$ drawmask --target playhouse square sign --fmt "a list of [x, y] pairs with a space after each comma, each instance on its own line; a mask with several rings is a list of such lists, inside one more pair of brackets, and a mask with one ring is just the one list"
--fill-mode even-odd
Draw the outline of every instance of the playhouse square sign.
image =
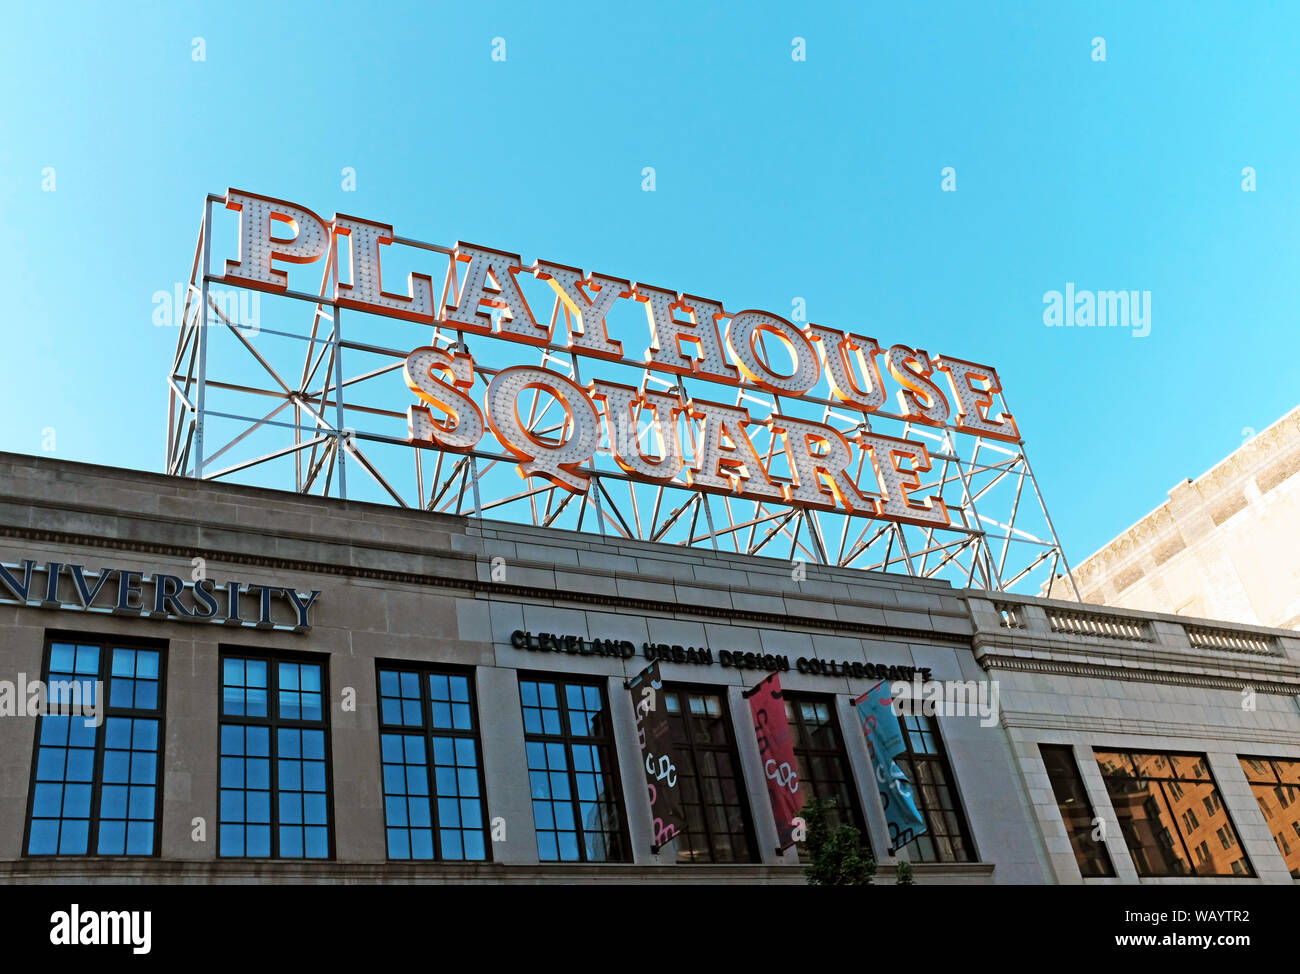
[[[1001, 384], [993, 367], [897, 344], [884, 348], [871, 338], [819, 324], [796, 324], [770, 312], [751, 309], [727, 311], [715, 300], [543, 260], [526, 267], [518, 254], [460, 242], [451, 248], [443, 286], [436, 292], [431, 275], [412, 272], [401, 293], [383, 289], [381, 269], [385, 248], [398, 240], [391, 225], [339, 214], [329, 222], [299, 204], [230, 189], [224, 203], [239, 214], [239, 259], [225, 261], [225, 280], [270, 292], [287, 292], [289, 278], [276, 262], [307, 264], [326, 258], [332, 241], [349, 258], [350, 284], [334, 275], [337, 306], [531, 346], [546, 346], [579, 356], [796, 399], [807, 396], [823, 377], [838, 404], [864, 417], [859, 427], [846, 433], [824, 423], [779, 414], [778, 407], [759, 419], [744, 407], [689, 397], [677, 390], [659, 391], [596, 378], [581, 385], [567, 375], [527, 363], [479, 373], [463, 340], [449, 347], [418, 346], [405, 359], [405, 380], [417, 401], [408, 408], [409, 441], [416, 446], [463, 453], [474, 451], [488, 430], [517, 461], [521, 476], [540, 477], [577, 494], [588, 490], [588, 466], [601, 443], [601, 423], [606, 424], [612, 457], [629, 478], [762, 502], [841, 512], [927, 526], [947, 526], [950, 518], [941, 496], [927, 496], [920, 479], [932, 466], [924, 443], [869, 431], [868, 416], [887, 410], [886, 373], [897, 386], [895, 419], [1010, 442], [1021, 441], [1013, 416], [993, 409]], [[633, 357], [610, 335], [605, 321], [618, 302], [632, 301], [644, 307], [648, 339], [643, 356]], [[560, 436], [543, 436], [528, 427], [520, 401], [532, 389], [551, 396], [566, 413]], [[567, 314], [536, 316], [519, 285], [521, 274], [548, 283]], [[775, 341], [788, 352], [789, 366], [777, 370], [764, 352], [764, 340]], [[749, 433], [762, 427], [772, 435], [766, 464]], [[774, 475], [770, 458], [773, 450], [784, 452], [789, 476]], [[634, 431], [652, 421], [654, 452]], [[683, 456], [682, 420], [688, 424], [691, 460]], [[487, 384], [479, 398], [469, 394], [477, 375]]]

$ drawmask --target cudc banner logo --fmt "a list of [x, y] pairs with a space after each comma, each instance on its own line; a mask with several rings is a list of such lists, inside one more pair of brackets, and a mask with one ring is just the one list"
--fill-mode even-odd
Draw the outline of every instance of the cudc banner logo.
[[861, 720], [886, 817], [893, 849], [897, 850], [928, 829], [915, 804], [910, 783], [893, 759], [906, 750], [897, 715], [893, 712], [892, 699], [887, 685], [882, 681], [853, 703]]

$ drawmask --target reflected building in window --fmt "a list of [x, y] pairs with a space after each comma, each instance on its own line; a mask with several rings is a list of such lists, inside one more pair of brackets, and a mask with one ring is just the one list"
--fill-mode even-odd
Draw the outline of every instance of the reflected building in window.
[[1246, 856], [1203, 755], [1098, 750], [1095, 755], [1136, 870], [1140, 876], [1254, 876], [1254, 872]]
[[1293, 878], [1300, 879], [1300, 760], [1252, 757], [1242, 757], [1241, 764], [1260, 809], [1264, 815], [1270, 832]]

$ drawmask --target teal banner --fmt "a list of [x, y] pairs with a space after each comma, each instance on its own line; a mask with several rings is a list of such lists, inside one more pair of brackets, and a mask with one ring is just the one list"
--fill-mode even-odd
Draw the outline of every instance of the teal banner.
[[927, 831], [926, 823], [915, 804], [910, 783], [894, 759], [906, 750], [898, 717], [894, 712], [888, 686], [883, 680], [854, 702], [864, 732], [889, 830], [892, 851], [899, 849]]

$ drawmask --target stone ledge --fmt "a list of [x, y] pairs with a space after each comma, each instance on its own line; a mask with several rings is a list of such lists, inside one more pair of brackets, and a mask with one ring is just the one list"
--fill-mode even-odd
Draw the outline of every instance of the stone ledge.
[[[543, 603], [601, 606], [706, 619], [723, 618], [767, 624], [774, 627], [836, 632], [840, 634], [865, 634], [970, 645], [969, 635], [909, 627], [911, 623], [929, 625], [929, 616], [916, 613], [899, 613], [885, 624], [839, 621], [767, 611], [698, 605], [684, 606], [677, 602], [675, 593], [661, 601], [498, 583], [466, 577], [320, 562], [275, 556], [211, 550], [207, 552], [209, 562], [237, 564], [246, 567], [266, 567], [307, 574], [385, 581], [458, 590], [473, 596], [499, 597], [517, 601], [539, 601]], [[0, 537], [14, 537], [73, 546], [148, 552], [189, 559], [193, 551], [187, 547], [150, 542], [124, 542], [119, 539], [66, 534], [62, 532], [29, 530], [0, 525]]]
[[977, 648], [975, 652], [976, 660], [985, 671], [1002, 670], [1070, 676], [1135, 683], [1149, 683], [1187, 686], [1238, 691], [1249, 688], [1261, 693], [1291, 696], [1300, 695], [1300, 676], [1288, 680], [1267, 679], [1253, 680], [1239, 675], [1225, 674], [1205, 674], [1188, 671], [1179, 672], [1138, 667], [1112, 667], [1079, 661], [1056, 658], [1046, 659], [1029, 659], [991, 652], [986, 649]]

